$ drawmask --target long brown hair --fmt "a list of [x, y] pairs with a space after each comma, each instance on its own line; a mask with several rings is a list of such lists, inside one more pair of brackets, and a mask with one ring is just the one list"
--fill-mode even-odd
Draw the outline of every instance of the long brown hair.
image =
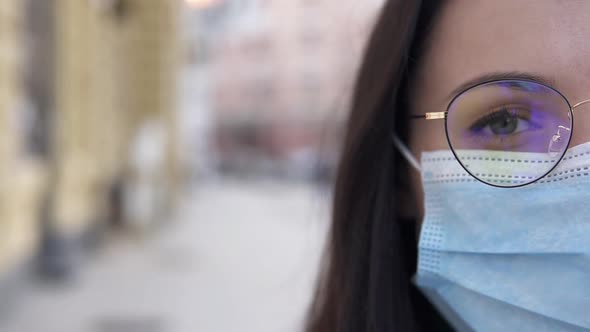
[[325, 267], [310, 313], [307, 332], [354, 331], [404, 331], [436, 331], [449, 330], [448, 326], [412, 285], [410, 281], [416, 267], [416, 247], [415, 220], [403, 220], [400, 215], [401, 201], [409, 195], [407, 167], [390, 142], [393, 132], [403, 138], [407, 137], [407, 106], [408, 84], [422, 52], [428, 32], [437, 13], [442, 5], [443, 0], [390, 0], [385, 3], [368, 44], [358, 77], [345, 137], [340, 165], [336, 179], [332, 222]]

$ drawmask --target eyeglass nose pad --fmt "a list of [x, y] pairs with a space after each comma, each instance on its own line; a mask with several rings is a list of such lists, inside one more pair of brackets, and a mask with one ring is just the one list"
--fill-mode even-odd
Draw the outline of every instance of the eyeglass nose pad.
[[567, 133], [571, 132], [571, 129], [561, 125], [559, 125], [556, 133], [552, 137], [549, 143], [548, 148], [548, 153], [551, 158], [555, 158], [559, 156], [563, 151], [569, 140], [562, 137], [562, 130], [566, 131]]

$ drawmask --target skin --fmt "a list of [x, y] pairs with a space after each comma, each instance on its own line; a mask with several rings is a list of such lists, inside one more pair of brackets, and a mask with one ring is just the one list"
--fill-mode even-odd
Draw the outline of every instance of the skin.
[[[453, 90], [464, 83], [484, 74], [499, 72], [520, 72], [544, 77], [573, 104], [590, 98], [590, 0], [450, 0], [439, 17], [430, 36], [429, 47], [424, 56], [418, 72], [412, 84], [412, 115], [446, 110]], [[411, 120], [410, 150], [419, 159], [423, 151], [448, 150], [443, 120]], [[590, 140], [590, 104], [575, 109], [574, 131], [570, 147]], [[418, 215], [413, 215], [420, 221], [423, 217], [423, 192], [418, 171], [412, 171], [414, 194]]]

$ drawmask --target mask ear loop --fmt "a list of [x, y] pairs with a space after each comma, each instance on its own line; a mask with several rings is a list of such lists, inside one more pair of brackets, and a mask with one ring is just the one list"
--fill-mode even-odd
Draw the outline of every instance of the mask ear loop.
[[394, 134], [392, 134], [392, 140], [395, 146], [405, 159], [409, 162], [412, 167], [420, 173], [421, 173], [421, 168], [420, 164], [403, 142]]

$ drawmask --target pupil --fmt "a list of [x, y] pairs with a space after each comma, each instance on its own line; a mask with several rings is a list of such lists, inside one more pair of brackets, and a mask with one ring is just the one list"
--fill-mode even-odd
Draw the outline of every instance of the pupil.
[[497, 135], [505, 135], [513, 133], [517, 129], [518, 121], [517, 117], [506, 110], [504, 110], [493, 119], [489, 123], [491, 131]]

